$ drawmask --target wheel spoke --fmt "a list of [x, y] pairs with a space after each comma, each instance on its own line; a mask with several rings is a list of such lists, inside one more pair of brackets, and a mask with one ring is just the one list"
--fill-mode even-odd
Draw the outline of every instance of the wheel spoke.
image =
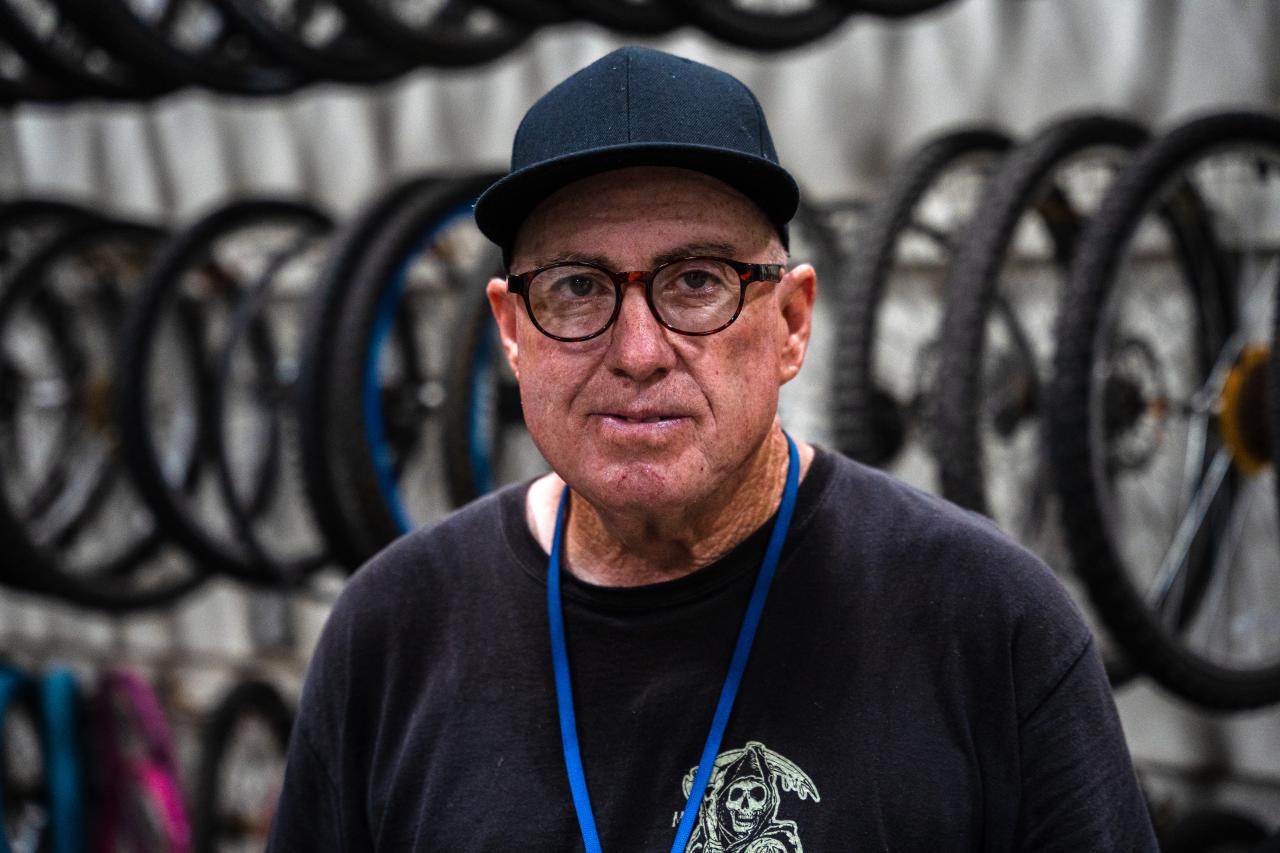
[[1203, 593], [1206, 597], [1199, 609], [1204, 651], [1217, 650], [1219, 662], [1227, 663], [1236, 661], [1236, 633], [1232, 609], [1239, 599], [1236, 590], [1237, 573], [1233, 571], [1243, 538], [1255, 489], [1246, 487], [1233, 503], [1224, 541], [1219, 544], [1215, 552], [1208, 589]]
[[1231, 455], [1226, 449], [1220, 449], [1216, 454], [1193, 496], [1176, 532], [1174, 539], [1164, 557], [1152, 589], [1151, 599], [1155, 602], [1155, 609], [1163, 614], [1170, 613], [1168, 605], [1180, 576], [1184, 574], [1191, 547], [1231, 467]]

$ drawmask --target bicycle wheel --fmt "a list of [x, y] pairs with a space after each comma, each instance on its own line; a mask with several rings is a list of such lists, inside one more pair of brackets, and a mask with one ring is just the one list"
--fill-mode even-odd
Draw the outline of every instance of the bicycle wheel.
[[293, 714], [277, 690], [271, 684], [251, 678], [238, 683], [218, 702], [201, 731], [196, 785], [193, 800], [193, 837], [195, 853], [264, 848], [281, 788]]
[[501, 15], [473, 0], [449, 0], [443, 3], [426, 0], [338, 0], [345, 13], [361, 27], [387, 46], [420, 58], [423, 64], [431, 66], [458, 67], [483, 64], [505, 54], [523, 42], [532, 31], [529, 27]]
[[39, 728], [41, 718], [37, 685], [27, 674], [15, 668], [0, 664], [0, 849], [40, 850], [48, 842], [47, 827], [51, 806], [49, 799]]
[[66, 12], [59, 0], [0, 0], [0, 29], [15, 52], [36, 71], [46, 76], [55, 84], [75, 93], [108, 98], [134, 99], [155, 97], [173, 88], [143, 72], [126, 57], [99, 43], [93, 30], [84, 28]]
[[[471, 212], [474, 198], [496, 178], [492, 175], [480, 175], [445, 183], [408, 204], [384, 230], [353, 286], [336, 336], [332, 378], [334, 404], [331, 424], [340, 454], [331, 460], [340, 502], [366, 559], [398, 535], [448, 508], [443, 464], [438, 456], [449, 338], [458, 324], [461, 305], [470, 289], [479, 288], [501, 268], [497, 250], [476, 230]], [[412, 346], [395, 348], [388, 345], [393, 328], [400, 327]]]
[[938, 423], [942, 492], [948, 499], [991, 516], [1007, 531], [1057, 567], [1065, 564], [1048, 502], [1040, 432], [1041, 391], [1053, 345], [1052, 329], [1062, 278], [1074, 252], [1079, 233], [1106, 186], [1147, 135], [1136, 123], [1104, 116], [1082, 116], [1056, 122], [1010, 154], [988, 184], [943, 285], [947, 300], [941, 333], [945, 367], [939, 380]]
[[409, 57], [391, 52], [355, 27], [334, 0], [293, 0], [289, 2], [269, 4], [256, 0], [216, 0], [221, 11], [236, 22], [242, 29], [264, 52], [277, 57], [308, 74], [334, 81], [357, 83], [383, 82], [398, 77], [412, 68], [413, 62]]
[[34, 67], [5, 41], [0, 41], [0, 105], [7, 106], [24, 102], [60, 102], [72, 100], [79, 94], [76, 90], [58, 83]]
[[61, 8], [85, 31], [91, 33], [117, 55], [126, 56], [148, 70], [149, 74], [170, 85], [200, 85], [229, 94], [272, 95], [291, 92], [309, 80], [302, 72], [264, 55], [210, 0], [59, 0]]
[[77, 853], [86, 849], [86, 814], [83, 746], [81, 741], [80, 690], [74, 672], [64, 667], [58, 667], [44, 674], [40, 681], [42, 729], [50, 806], [49, 825], [50, 853]]
[[[218, 479], [213, 431], [221, 432], [225, 419], [236, 419], [253, 438], [234, 445], [237, 472], [248, 472], [250, 494], [274, 490], [280, 467], [278, 419], [258, 405], [257, 389], [273, 385], [278, 356], [271, 330], [260, 323], [252, 324], [245, 335], [250, 362], [246, 375], [236, 377], [235, 410], [228, 405], [234, 390], [223, 388], [219, 422], [210, 415], [210, 399], [215, 378], [215, 355], [225, 344], [238, 303], [282, 252], [291, 251], [299, 240], [311, 241], [331, 228], [330, 220], [309, 204], [287, 200], [249, 199], [232, 202], [206, 215], [169, 244], [150, 270], [125, 323], [119, 368], [120, 386], [116, 414], [121, 427], [122, 448], [141, 493], [168, 533], [207, 571], [221, 572], [245, 581], [272, 584], [280, 580], [270, 563], [261, 563], [244, 545]], [[189, 372], [184, 375], [175, 370], [176, 352], [188, 352]], [[193, 464], [175, 465], [174, 460], [193, 460]], [[243, 486], [234, 493], [238, 497], [247, 493]]]
[[[203, 576], [165, 545], [154, 519], [127, 476], [117, 449], [118, 431], [109, 416], [118, 381], [112, 364], [126, 303], [133, 297], [145, 266], [163, 239], [161, 231], [143, 226], [95, 221], [79, 224], [41, 248], [12, 273], [0, 297], [0, 343], [8, 365], [24, 365], [23, 369], [0, 371], [0, 399], [30, 400], [32, 424], [48, 423], [51, 417], [71, 419], [72, 438], [58, 445], [60, 458], [50, 457], [49, 435], [19, 426], [32, 472], [19, 477], [0, 477], [0, 543], [5, 547], [4, 578], [7, 582], [89, 606], [121, 611], [171, 602], [198, 584]], [[58, 484], [49, 500], [38, 500], [30, 485]], [[67, 324], [64, 332], [46, 334], [58, 324]]]
[[137, 675], [124, 669], [112, 669], [102, 675], [94, 701], [94, 739], [100, 776], [95, 798], [97, 806], [92, 836], [106, 848], [159, 853], [191, 853], [191, 826], [182, 795], [173, 741], [163, 708], [151, 687]]
[[[1267, 229], [1280, 205], [1280, 121], [1268, 116], [1231, 112], [1197, 119], [1175, 129], [1147, 147], [1113, 187], [1087, 231], [1072, 273], [1069, 302], [1060, 319], [1050, 415], [1052, 459], [1072, 556], [1102, 617], [1133, 659], [1169, 690], [1208, 708], [1254, 708], [1280, 699], [1280, 614], [1273, 605], [1280, 595], [1274, 466], [1263, 451], [1262, 412], [1268, 312], [1280, 259]], [[1161, 227], [1161, 218], [1187, 224]]]
[[484, 0], [484, 4], [506, 17], [525, 25], [538, 26], [567, 23], [572, 21], [576, 18], [561, 0]]
[[685, 9], [691, 21], [713, 37], [733, 45], [761, 51], [781, 51], [811, 43], [831, 34], [842, 24], [850, 12], [834, 0], [775, 0], [771, 3], [752, 2], [748, 0], [685, 0]]
[[849, 11], [870, 13], [881, 17], [898, 18], [908, 17], [939, 8], [951, 2], [953, 0], [842, 0]]
[[839, 336], [832, 396], [837, 449], [853, 458], [884, 469], [928, 492], [940, 492], [931, 426], [933, 386], [940, 364], [939, 335], [943, 305], [943, 281], [963, 228], [971, 219], [982, 189], [1012, 143], [1005, 134], [985, 127], [948, 132], [922, 146], [891, 173], [883, 193], [871, 208], [858, 238], [847, 286], [838, 295]]
[[[334, 399], [331, 381], [332, 366], [336, 353], [333, 343], [351, 287], [379, 233], [402, 207], [440, 182], [438, 178], [426, 177], [405, 181], [372, 201], [336, 234], [322, 273], [308, 296], [304, 318], [295, 401], [300, 459], [307, 502], [332, 556], [349, 571], [356, 569], [364, 559], [356, 544], [359, 534], [353, 530], [337, 496], [331, 460], [343, 453], [330, 428], [332, 406], [345, 404]], [[392, 329], [397, 342], [402, 338]]]
[[[1270, 382], [1268, 390], [1269, 408], [1269, 420], [1271, 436], [1271, 457], [1273, 472], [1280, 464], [1280, 281], [1278, 281], [1273, 310], [1273, 329], [1271, 341], [1271, 358], [1269, 370]], [[1277, 507], [1280, 508], [1280, 472], [1275, 475], [1277, 489], [1276, 494]]]
[[1204, 807], [1188, 813], [1179, 819], [1160, 840], [1161, 853], [1255, 853], [1258, 844], [1266, 839], [1266, 830], [1253, 818], [1237, 811], [1212, 807]]
[[661, 35], [672, 31], [688, 22], [683, 6], [675, 0], [564, 0], [566, 6], [582, 18], [601, 25], [615, 32], [626, 35]]
[[[299, 343], [298, 308], [319, 273], [330, 232], [325, 229], [303, 232], [295, 243], [275, 255], [239, 300], [213, 364], [208, 411], [210, 454], [215, 462], [218, 485], [233, 528], [252, 566], [268, 580], [283, 585], [294, 585], [331, 561], [324, 540], [306, 507], [299, 456], [295, 398]], [[246, 455], [244, 447], [270, 446], [270, 454]], [[266, 336], [272, 361], [264, 365], [262, 339]]]
[[484, 287], [476, 287], [465, 310], [450, 360], [442, 436], [444, 444], [443, 456], [451, 503], [456, 508], [503, 485], [540, 475], [550, 469], [525, 429], [518, 385], [501, 349], [496, 326]]

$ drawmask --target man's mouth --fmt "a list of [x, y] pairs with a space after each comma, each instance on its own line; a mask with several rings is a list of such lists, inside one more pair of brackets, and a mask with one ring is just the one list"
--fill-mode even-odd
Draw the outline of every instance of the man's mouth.
[[614, 418], [629, 423], [655, 423], [677, 419], [680, 416], [670, 415], [658, 415], [652, 416], [636, 417], [618, 414], [606, 414], [606, 417]]

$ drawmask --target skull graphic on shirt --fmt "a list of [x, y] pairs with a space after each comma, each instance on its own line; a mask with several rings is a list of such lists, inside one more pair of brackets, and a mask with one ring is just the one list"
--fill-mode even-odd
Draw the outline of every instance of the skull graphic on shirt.
[[[810, 778], [794, 764], [758, 742], [750, 741], [743, 749], [724, 752], [717, 757], [686, 853], [802, 853], [803, 849], [795, 821], [779, 819], [780, 789], [795, 793], [801, 798], [819, 802], [818, 791]], [[685, 775], [684, 792], [687, 797], [698, 768], [694, 767]]]

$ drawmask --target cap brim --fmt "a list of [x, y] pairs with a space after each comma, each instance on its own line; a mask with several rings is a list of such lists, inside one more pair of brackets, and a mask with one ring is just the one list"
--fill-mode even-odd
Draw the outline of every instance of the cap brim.
[[502, 248], [505, 262], [510, 263], [510, 253], [517, 229], [540, 202], [557, 190], [576, 180], [615, 169], [644, 165], [682, 167], [713, 176], [734, 188], [756, 204], [782, 234], [799, 204], [799, 189], [791, 175], [780, 166], [762, 157], [708, 146], [666, 143], [630, 144], [599, 148], [544, 161], [510, 173], [491, 185], [477, 200], [474, 217], [481, 232]]

